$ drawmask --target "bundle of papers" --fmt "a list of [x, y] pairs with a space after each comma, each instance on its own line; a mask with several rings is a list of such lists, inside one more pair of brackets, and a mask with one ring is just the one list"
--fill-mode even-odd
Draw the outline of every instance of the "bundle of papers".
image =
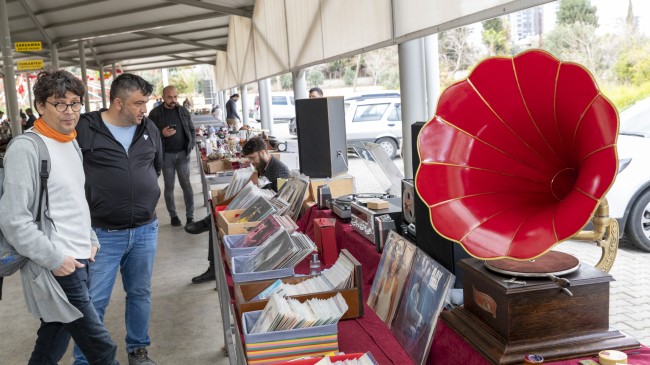
[[276, 212], [275, 208], [266, 198], [262, 197], [258, 197], [249, 207], [245, 209], [239, 217], [238, 222], [239, 223], [254, 222], [259, 221]]
[[284, 298], [276, 294], [272, 295], [264, 309], [250, 331], [251, 334], [311, 327], [333, 324], [337, 323], [343, 315], [348, 309], [348, 305], [339, 292], [336, 296], [325, 300], [321, 299], [310, 299], [303, 303], [291, 298]]
[[226, 210], [245, 209], [249, 207], [254, 203], [257, 198], [262, 197], [269, 199], [273, 197], [273, 191], [261, 189], [259, 188], [250, 181], [235, 197], [227, 206]]
[[252, 175], [255, 170], [253, 166], [252, 166], [235, 170], [230, 182], [226, 188], [224, 193], [225, 199], [229, 199], [235, 196], [246, 184], [250, 179]]
[[284, 283], [280, 278], [251, 300], [264, 300], [276, 293], [281, 296], [292, 296], [352, 288], [353, 286], [353, 277], [354, 265], [345, 255], [340, 255], [336, 262], [331, 268], [323, 270], [322, 274], [305, 280], [296, 284]]
[[276, 195], [276, 197], [285, 201], [290, 205], [283, 215], [290, 216], [293, 220], [297, 220], [309, 183], [308, 177], [301, 175], [299, 176], [291, 176], [281, 187]]
[[378, 365], [377, 361], [373, 357], [370, 352], [367, 352], [357, 359], [349, 359], [338, 361], [332, 362], [329, 357], [325, 357], [317, 362], [317, 363], [313, 365]]
[[247, 232], [243, 240], [238, 242], [238, 244], [232, 247], [240, 248], [243, 247], [254, 247], [262, 245], [267, 240], [280, 233], [280, 229], [282, 228], [290, 234], [296, 231], [298, 227], [296, 223], [288, 217], [275, 215], [270, 215], [261, 220], [257, 226]]
[[316, 250], [315, 244], [306, 235], [299, 233], [295, 233], [291, 235], [284, 229], [280, 228], [278, 234], [266, 241], [252, 252], [244, 270], [246, 272], [255, 272], [294, 267], [311, 253]]

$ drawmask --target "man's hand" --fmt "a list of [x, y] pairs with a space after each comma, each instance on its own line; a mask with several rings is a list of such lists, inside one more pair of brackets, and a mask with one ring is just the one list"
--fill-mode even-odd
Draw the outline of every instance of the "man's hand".
[[169, 137], [175, 134], [176, 133], [176, 129], [168, 126], [162, 129], [162, 133], [164, 137]]
[[55, 276], [65, 276], [71, 274], [78, 268], [83, 268], [85, 265], [79, 262], [70, 256], [65, 256], [63, 264], [57, 269], [52, 271]]
[[98, 251], [98, 246], [92, 245], [91, 248], [91, 255], [89, 259], [90, 262], [95, 262], [95, 257]]

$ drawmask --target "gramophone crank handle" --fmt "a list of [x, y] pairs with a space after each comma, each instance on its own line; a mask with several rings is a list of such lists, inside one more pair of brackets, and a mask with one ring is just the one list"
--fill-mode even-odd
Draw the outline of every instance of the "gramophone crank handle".
[[561, 288], [564, 293], [570, 296], [573, 296], [572, 292], [568, 289], [567, 289], [571, 284], [569, 280], [564, 278], [560, 278], [554, 275], [548, 273], [548, 277]]

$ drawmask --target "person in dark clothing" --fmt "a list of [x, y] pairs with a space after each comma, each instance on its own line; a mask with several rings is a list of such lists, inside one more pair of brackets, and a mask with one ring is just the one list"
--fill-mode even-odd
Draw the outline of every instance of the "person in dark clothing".
[[177, 103], [178, 95], [176, 87], [168, 86], [163, 89], [163, 104], [152, 109], [149, 116], [161, 132], [164, 153], [163, 161], [164, 195], [166, 206], [171, 218], [171, 225], [180, 227], [182, 223], [177, 214], [174, 198], [175, 175], [177, 175], [183, 193], [186, 210], [186, 224], [193, 223], [194, 202], [193, 191], [190, 181], [190, 155], [195, 143], [195, 136], [194, 127], [190, 113]]
[[25, 126], [25, 129], [28, 129], [34, 126], [34, 123], [37, 119], [33, 112], [34, 111], [30, 108], [27, 108], [25, 111], [27, 118]]
[[[280, 178], [289, 178], [289, 168], [282, 162], [274, 158], [266, 149], [266, 142], [260, 137], [253, 137], [245, 143], [242, 149], [242, 155], [247, 158], [256, 169], [259, 176], [265, 176], [270, 182], [263, 188], [272, 190], [277, 192], [277, 180]], [[192, 278], [192, 283], [200, 283], [215, 280], [214, 257], [213, 247], [209, 243], [208, 258], [210, 264], [208, 269], [201, 275]], [[185, 231], [191, 234], [199, 234], [209, 230], [211, 222], [211, 216], [209, 215], [203, 219], [185, 227]]]
[[226, 103], [226, 121], [230, 129], [236, 131], [239, 129], [238, 124], [241, 119], [237, 112], [237, 104], [236, 104], [240, 97], [239, 94], [233, 94]]
[[[117, 77], [112, 83], [110, 93], [110, 108], [83, 114], [77, 128], [77, 139], [83, 154], [83, 162], [86, 179], [86, 195], [90, 208], [92, 226], [102, 247], [91, 267], [91, 278], [90, 296], [102, 321], [111, 296], [118, 270], [120, 270], [126, 297], [125, 323], [126, 327], [126, 349], [128, 354], [129, 364], [156, 365], [148, 356], [147, 348], [151, 341], [148, 333], [151, 311], [151, 281], [157, 245], [158, 221], [154, 212], [161, 193], [157, 181], [163, 167], [163, 149], [159, 130], [151, 120], [145, 117], [146, 105], [154, 87], [139, 76], [126, 73]], [[86, 364], [86, 358], [75, 348], [75, 365]]]

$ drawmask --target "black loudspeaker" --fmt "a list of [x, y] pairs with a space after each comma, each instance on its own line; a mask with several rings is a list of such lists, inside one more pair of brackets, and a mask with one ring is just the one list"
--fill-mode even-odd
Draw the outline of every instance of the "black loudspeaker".
[[[462, 288], [462, 277], [463, 273], [459, 266], [459, 260], [471, 257], [460, 245], [441, 236], [434, 230], [431, 224], [429, 208], [425, 202], [416, 193], [415, 202], [416, 240], [416, 245], [427, 254], [446, 268], [456, 276], [455, 287]], [[411, 128], [413, 173], [417, 171], [419, 163], [419, 155], [417, 149], [417, 141], [419, 133], [425, 122], [415, 122]]]
[[329, 97], [325, 98], [300, 99], [296, 101], [296, 123], [298, 139], [300, 171], [311, 178], [329, 178], [348, 171], [347, 164], [347, 153], [346, 138], [345, 117], [343, 97]]

